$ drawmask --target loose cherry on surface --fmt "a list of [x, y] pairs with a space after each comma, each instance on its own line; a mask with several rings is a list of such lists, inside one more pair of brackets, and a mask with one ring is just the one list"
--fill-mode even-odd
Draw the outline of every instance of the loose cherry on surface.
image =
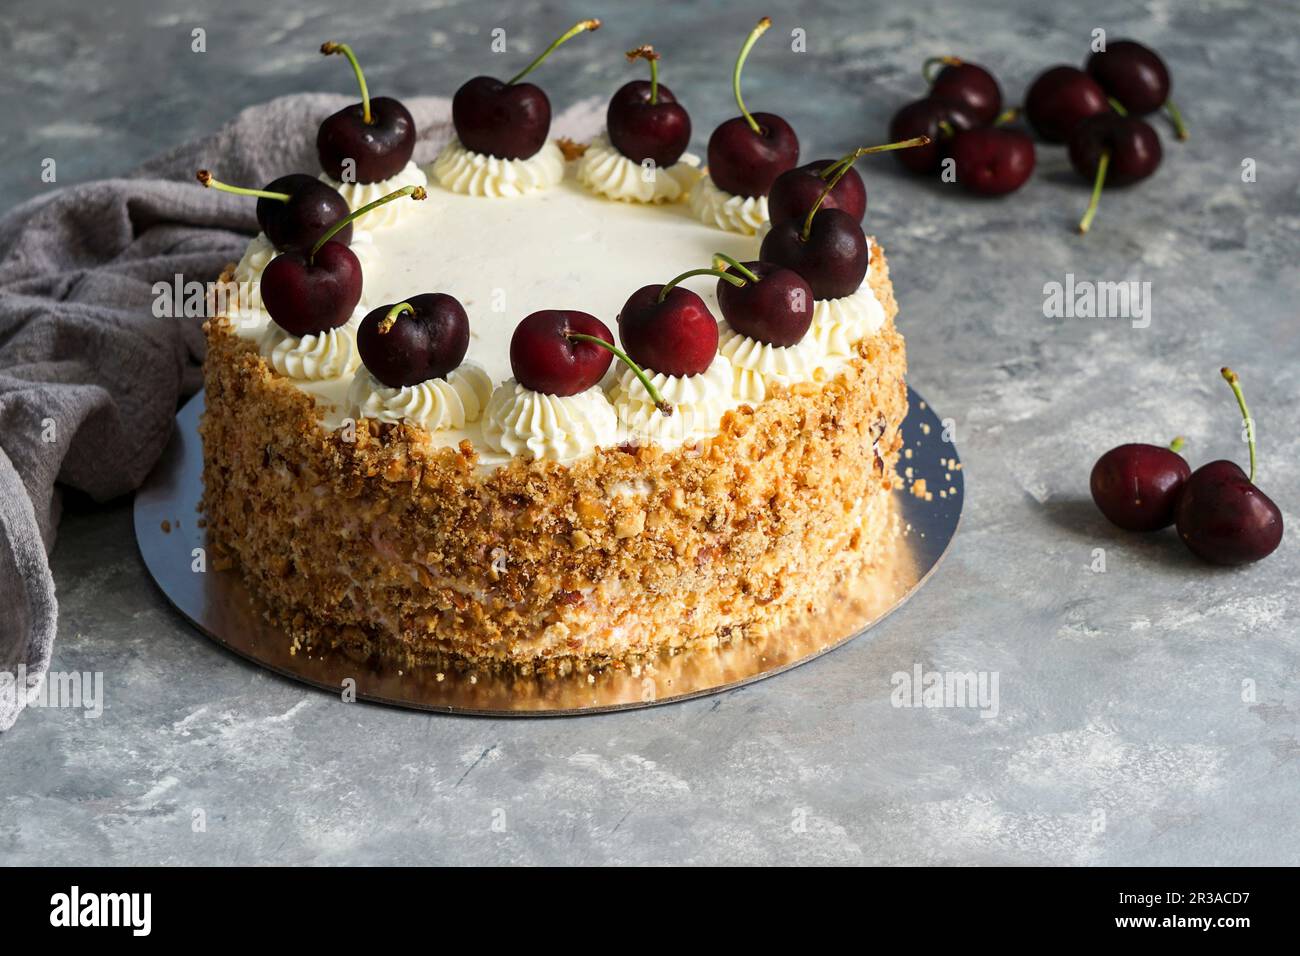
[[1125, 186], [1150, 176], [1159, 166], [1162, 156], [1160, 140], [1154, 128], [1144, 120], [1109, 112], [1091, 116], [1077, 124], [1070, 136], [1068, 150], [1071, 163], [1080, 175], [1093, 181], [1093, 191], [1088, 207], [1077, 228], [1080, 233], [1087, 233], [1095, 216], [1103, 187]]
[[658, 168], [666, 168], [676, 163], [687, 148], [691, 134], [691, 122], [688, 112], [677, 101], [671, 90], [658, 82], [658, 54], [646, 44], [625, 54], [631, 63], [643, 58], [649, 62], [651, 79], [628, 82], [616, 91], [609, 103], [606, 116], [607, 130], [611, 142], [620, 153], [638, 164], [650, 159]]
[[579, 311], [563, 310], [542, 310], [529, 315], [514, 329], [509, 352], [512, 371], [518, 384], [534, 391], [560, 396], [579, 394], [597, 385], [605, 374], [613, 358], [617, 358], [633, 370], [660, 411], [666, 415], [672, 415], [672, 407], [667, 404], [641, 367], [614, 343], [613, 335], [606, 325], [594, 316]]
[[942, 160], [948, 156], [953, 136], [960, 131], [974, 128], [979, 125], [973, 113], [964, 104], [929, 97], [906, 104], [895, 113], [890, 123], [889, 138], [896, 141], [923, 136], [930, 138], [930, 144], [921, 148], [898, 151], [894, 155], [905, 168], [917, 173], [931, 173], [939, 169]]
[[390, 97], [370, 98], [364, 75], [354, 53], [346, 43], [325, 42], [320, 49], [324, 55], [343, 54], [352, 65], [361, 91], [361, 102], [348, 106], [326, 118], [320, 125], [317, 136], [317, 149], [322, 171], [338, 182], [374, 183], [390, 178], [402, 170], [411, 159], [416, 141], [416, 127], [412, 116], [402, 103]]
[[[742, 263], [729, 256], [715, 252], [715, 258], [726, 262], [729, 268], [719, 276], [716, 292], [720, 310], [729, 326], [739, 333], [761, 342], [778, 347], [795, 346], [804, 338], [811, 324], [813, 293], [806, 280], [793, 270], [768, 262], [754, 261]], [[732, 280], [738, 277], [745, 281], [739, 284]]]
[[[930, 58], [923, 66], [923, 73], [930, 84], [930, 97], [964, 104], [980, 125], [992, 124], [1002, 111], [1002, 93], [996, 80], [990, 72], [981, 66], [950, 56]], [[931, 72], [934, 65], [943, 65], [938, 73], [932, 76]]]
[[487, 76], [473, 77], [454, 93], [452, 108], [453, 124], [461, 144], [471, 151], [504, 159], [526, 159], [536, 154], [548, 140], [551, 118], [551, 103], [545, 92], [535, 84], [518, 82], [534, 70], [559, 46], [581, 33], [598, 29], [602, 22], [597, 19], [589, 19], [577, 23], [553, 42], [523, 70], [506, 82]]
[[[926, 136], [913, 139], [878, 146], [860, 148], [837, 160], [819, 160], [784, 172], [773, 182], [768, 198], [769, 221], [775, 223], [789, 219], [803, 219], [822, 195], [829, 180], [836, 178], [834, 186], [822, 201], [822, 208], [840, 209], [861, 222], [866, 210], [866, 188], [853, 166], [857, 159], [873, 153], [928, 146], [930, 142]], [[835, 178], [842, 168], [844, 173]]]
[[[205, 186], [234, 194], [257, 197], [256, 216], [260, 227], [277, 251], [298, 251], [310, 248], [336, 221], [348, 215], [349, 205], [334, 188], [307, 174], [292, 174], [278, 178], [259, 190], [233, 186], [217, 181], [208, 170], [199, 170], [195, 177]], [[350, 242], [353, 227], [349, 224], [334, 234], [334, 240], [346, 245]]]
[[468, 349], [470, 334], [468, 315], [460, 302], [446, 293], [426, 293], [410, 297], [404, 302], [377, 307], [363, 319], [357, 331], [357, 345], [362, 362], [374, 378], [390, 388], [413, 386], [434, 378], [444, 378], [461, 364]]
[[1171, 81], [1168, 69], [1163, 60], [1155, 51], [1136, 41], [1120, 40], [1108, 44], [1105, 49], [1092, 53], [1086, 64], [1087, 71], [1110, 97], [1118, 101], [1128, 113], [1141, 116], [1155, 112], [1163, 107], [1167, 110], [1175, 127], [1177, 138], [1185, 141], [1188, 137], [1188, 132], [1180, 111], [1170, 98]]
[[348, 246], [333, 239], [336, 234], [357, 218], [385, 203], [406, 196], [419, 200], [426, 197], [423, 187], [408, 186], [363, 206], [337, 222], [309, 249], [282, 253], [269, 262], [260, 279], [260, 289], [264, 305], [272, 320], [291, 335], [318, 334], [343, 325], [349, 320], [361, 297], [363, 277], [360, 262]]
[[1065, 142], [1076, 125], [1087, 117], [1109, 111], [1106, 96], [1100, 85], [1088, 74], [1072, 66], [1060, 65], [1044, 71], [1033, 81], [1026, 95], [1024, 111], [1030, 124], [1042, 139], [1048, 142]]
[[1202, 466], [1192, 473], [1185, 483], [1175, 510], [1177, 534], [1197, 557], [1214, 564], [1237, 565], [1253, 562], [1268, 556], [1279, 546], [1283, 535], [1283, 517], [1277, 505], [1254, 484], [1256, 473], [1256, 448], [1253, 424], [1236, 373], [1225, 367], [1221, 373], [1232, 389], [1243, 417], [1250, 451], [1250, 472], [1248, 476], [1234, 461], [1218, 460]]
[[719, 189], [737, 196], [756, 197], [767, 195], [776, 177], [797, 165], [799, 154], [799, 140], [792, 127], [778, 115], [770, 113], [749, 113], [743, 101], [740, 88], [740, 77], [744, 62], [756, 41], [771, 25], [771, 20], [764, 16], [749, 34], [741, 49], [733, 70], [733, 93], [741, 114], [720, 124], [712, 133], [707, 148], [708, 171], [714, 183]]
[[617, 321], [620, 337], [629, 356], [641, 366], [668, 376], [688, 376], [700, 374], [707, 370], [716, 356], [719, 339], [717, 321], [702, 298], [698, 294], [679, 285], [684, 279], [699, 275], [723, 275], [719, 269], [695, 269], [679, 275], [666, 284], [653, 284], [642, 287], [632, 294], [618, 314]]
[[1101, 456], [1093, 467], [1090, 478], [1090, 489], [1094, 502], [1105, 517], [1120, 528], [1131, 531], [1155, 531], [1173, 524], [1175, 507], [1184, 484], [1191, 473], [1188, 463], [1178, 452], [1184, 442], [1180, 437], [1167, 447], [1141, 443], [1125, 444], [1112, 449]]
[[807, 281], [815, 299], [835, 299], [850, 295], [860, 287], [868, 268], [868, 250], [861, 223], [842, 210], [821, 208], [826, 196], [832, 191], [837, 181], [851, 167], [851, 163], [840, 168], [826, 185], [821, 195], [803, 221], [787, 220], [773, 225], [761, 244], [760, 259], [794, 270]]
[[[1017, 190], [1027, 181], [1035, 166], [1036, 154], [1033, 139], [1026, 132], [995, 125], [959, 132], [952, 138], [951, 151], [957, 180], [965, 189], [978, 195], [1001, 196]], [[1014, 110], [1003, 116], [1009, 119]], [[999, 117], [999, 124], [1005, 120]]]

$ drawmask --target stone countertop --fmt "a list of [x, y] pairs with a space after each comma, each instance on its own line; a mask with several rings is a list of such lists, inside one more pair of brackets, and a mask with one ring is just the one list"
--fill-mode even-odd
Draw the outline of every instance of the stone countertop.
[[[514, 720], [451, 717], [351, 704], [279, 678], [221, 651], [174, 614], [146, 575], [133, 542], [129, 504], [69, 507], [53, 559], [62, 612], [54, 669], [105, 673], [107, 708], [98, 720], [71, 710], [30, 709], [0, 741], [0, 863], [777, 863], [1300, 864], [1294, 809], [1300, 792], [1300, 599], [1295, 528], [1268, 562], [1231, 572], [1198, 565], [1170, 533], [1130, 537], [1108, 526], [1088, 500], [1087, 473], [1099, 453], [1117, 442], [1187, 436], [1190, 461], [1245, 456], [1236, 409], [1217, 368], [1237, 368], [1260, 427], [1262, 483], [1295, 526], [1300, 445], [1292, 417], [1300, 387], [1297, 154], [1300, 150], [1300, 38], [1293, 4], [1103, 2], [1085, 16], [1066, 3], [788, 3], [746, 70], [746, 101], [792, 118], [810, 158], [881, 140], [892, 110], [922, 93], [921, 58], [954, 51], [995, 69], [1013, 103], [1040, 68], [1084, 59], [1092, 28], [1147, 41], [1168, 59], [1193, 138], [1180, 145], [1158, 118], [1166, 162], [1146, 184], [1107, 194], [1091, 236], [1071, 231], [1089, 196], [1059, 148], [1041, 147], [1033, 181], [1005, 201], [978, 201], [948, 186], [905, 178], [890, 158], [865, 160], [870, 229], [889, 250], [915, 386], [954, 426], [968, 484], [963, 529], [929, 585], [867, 637], [791, 673], [723, 695], [661, 708], [578, 719]], [[734, 1], [659, 7], [606, 0], [523, 4], [501, 23], [467, 0], [401, 0], [360, 12], [339, 0], [192, 3], [205, 14], [159, 13], [138, 0], [52, 1], [6, 13], [0, 73], [10, 107], [0, 118], [0, 208], [39, 193], [41, 159], [56, 158], [60, 184], [120, 173], [169, 145], [213, 128], [247, 104], [299, 89], [352, 90], [349, 71], [315, 52], [322, 39], [348, 39], [361, 51], [373, 89], [391, 94], [444, 93], [485, 66], [491, 28], [539, 44], [581, 16], [601, 15], [607, 26], [548, 63], [544, 81], [557, 108], [625, 81], [617, 52], [650, 40], [664, 53], [663, 77], [694, 110], [699, 148], [714, 123], [730, 113], [728, 63], [758, 9]], [[1044, 317], [1045, 286], [1075, 280], [1150, 282], [1150, 321]], [[998, 712], [892, 707], [892, 674], [929, 671], [997, 674]], [[809, 52], [791, 70], [782, 33], [804, 28]], [[207, 53], [190, 52], [193, 28], [206, 29]], [[1244, 159], [1256, 161], [1256, 182], [1242, 182]]]

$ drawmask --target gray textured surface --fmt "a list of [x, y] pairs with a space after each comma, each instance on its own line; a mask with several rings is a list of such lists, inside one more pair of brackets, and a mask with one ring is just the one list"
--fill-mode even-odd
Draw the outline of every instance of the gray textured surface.
[[[1295, 521], [1300, 278], [1297, 273], [1300, 19], [1296, 4], [1106, 3], [1084, 16], [1078, 4], [1024, 2], [966, 9], [930, 1], [902, 5], [790, 4], [767, 12], [808, 31], [809, 53], [793, 70], [770, 37], [750, 61], [747, 101], [791, 117], [811, 158], [879, 137], [893, 108], [920, 92], [920, 58], [953, 50], [995, 68], [1013, 101], [1040, 67], [1081, 60], [1092, 27], [1149, 41], [1169, 59], [1194, 138], [1183, 146], [1165, 136], [1166, 164], [1149, 183], [1109, 196], [1087, 241], [1069, 232], [1087, 197], [1058, 149], [1040, 149], [1038, 175], [1019, 195], [991, 204], [900, 177], [889, 159], [867, 166], [871, 227], [890, 252], [915, 384], [955, 425], [969, 485], [965, 526], [941, 571], [909, 605], [866, 639], [787, 675], [718, 698], [601, 718], [520, 722], [444, 718], [337, 702], [230, 658], [179, 621], [152, 587], [134, 551], [127, 504], [68, 516], [54, 557], [63, 615], [55, 668], [105, 671], [108, 709], [97, 721], [67, 710], [31, 710], [0, 742], [0, 862], [761, 862], [1300, 863], [1295, 807], [1300, 790], [1296, 531], [1266, 564], [1228, 573], [1196, 565], [1169, 533], [1140, 539], [1113, 532], [1087, 502], [1086, 477], [1095, 455], [1116, 442], [1188, 435], [1192, 462], [1245, 454], [1220, 364], [1241, 372], [1260, 427], [1263, 485]], [[665, 15], [647, 3], [529, 4], [499, 15], [473, 3], [392, 3], [384, 15], [349, 13], [340, 2], [190, 4], [208, 14], [151, 13], [141, 3], [56, 1], [7, 11], [0, 32], [0, 74], [10, 106], [0, 118], [0, 204], [36, 194], [41, 157], [57, 157], [63, 183], [115, 173], [259, 100], [295, 89], [349, 90], [347, 70], [313, 52], [322, 38], [350, 38], [362, 52], [376, 91], [445, 93], [483, 65], [487, 30], [499, 24], [535, 43], [581, 15], [603, 15], [608, 26], [549, 65], [544, 81], [557, 106], [624, 81], [616, 51], [650, 39], [664, 51], [664, 78], [692, 108], [700, 140], [729, 110], [725, 64], [756, 9], [713, 2]], [[1084, 279], [1151, 281], [1154, 321], [1144, 330], [1120, 320], [1045, 320], [1042, 286], [1071, 272]], [[891, 674], [924, 668], [999, 673], [1000, 713], [891, 707]], [[189, 30], [208, 28], [208, 54], [189, 53]], [[1258, 182], [1241, 183], [1242, 158], [1258, 160]], [[1092, 572], [1093, 548], [1105, 548], [1107, 573]], [[202, 809], [207, 832], [192, 833], [191, 816]]]

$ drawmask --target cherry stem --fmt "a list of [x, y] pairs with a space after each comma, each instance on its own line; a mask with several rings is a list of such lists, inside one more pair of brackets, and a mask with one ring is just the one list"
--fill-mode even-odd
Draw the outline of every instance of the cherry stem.
[[634, 62], [638, 59], [644, 59], [648, 61], [651, 75], [650, 104], [655, 106], [658, 102], [658, 61], [660, 57], [650, 45], [645, 45], [629, 51], [625, 54], [629, 62]]
[[347, 58], [353, 68], [360, 90], [363, 109], [363, 121], [367, 126], [373, 123], [367, 84], [361, 67], [351, 47], [347, 44], [328, 41], [321, 45], [321, 53], [326, 55], [341, 54]]
[[1107, 100], [1113, 111], [1122, 117], [1128, 117], [1128, 110], [1114, 97], [1108, 97]]
[[674, 409], [663, 398], [643, 369], [623, 351], [613, 344], [596, 336], [580, 333], [571, 333], [566, 336], [570, 342], [587, 342], [606, 349], [628, 366], [633, 372], [646, 390], [658, 410], [667, 417], [672, 415]]
[[234, 194], [264, 198], [287, 202], [292, 199], [291, 194], [233, 186], [223, 183], [215, 179], [208, 170], [198, 170], [195, 177], [203, 186]]
[[992, 125], [996, 127], [1004, 125], [1012, 122], [1019, 118], [1021, 111], [1021, 107], [1013, 107], [1006, 110], [996, 117]]
[[412, 305], [408, 302], [402, 302], [393, 306], [386, 314], [379, 324], [377, 330], [381, 334], [387, 334], [393, 326], [402, 313], [408, 312], [414, 315], [415, 311]]
[[1085, 213], [1078, 226], [1079, 233], [1083, 234], [1087, 233], [1096, 214], [1110, 161], [1110, 150], [1102, 151], [1099, 162], [1090, 201]]
[[513, 85], [533, 71], [555, 50], [564, 43], [583, 32], [599, 29], [602, 22], [598, 19], [587, 19], [576, 24], [554, 41], [524, 69], [507, 82], [506, 86]]
[[715, 268], [701, 268], [690, 270], [674, 278], [664, 285], [658, 295], [657, 300], [660, 303], [664, 302], [668, 293], [682, 281], [691, 277], [705, 275], [710, 275], [727, 281], [738, 288], [743, 287], [747, 284], [746, 280], [722, 270]]
[[1250, 466], [1249, 479], [1252, 484], [1255, 482], [1257, 466], [1256, 457], [1256, 444], [1254, 422], [1249, 412], [1240, 384], [1237, 374], [1229, 368], [1225, 367], [1221, 369], [1221, 375], [1228, 383], [1236, 399], [1242, 415], [1246, 430], [1250, 459]]
[[757, 41], [772, 25], [770, 18], [763, 17], [749, 34], [741, 49], [734, 66], [732, 82], [735, 99], [742, 115], [753, 132], [762, 136], [762, 129], [746, 108], [741, 94], [740, 79], [743, 66], [750, 51]]
[[870, 147], [859, 148], [847, 154], [828, 166], [818, 174], [824, 180], [831, 176], [840, 176], [856, 163], [859, 158], [871, 154], [928, 145], [933, 141], [927, 136], [923, 135], [906, 140]]
[[1189, 132], [1180, 110], [1172, 100], [1167, 100], [1164, 105], [1174, 125], [1177, 137], [1181, 141], [1186, 141], [1189, 137]]
[[424, 200], [427, 195], [425, 188], [421, 186], [407, 186], [371, 202], [341, 218], [330, 227], [315, 243], [308, 254], [308, 263], [312, 262], [316, 253], [336, 234], [347, 225], [370, 211], [396, 199], [408, 196], [416, 200]]
[[955, 136], [956, 132], [955, 128], [949, 120], [940, 120], [937, 125], [938, 130], [946, 140]]
[[737, 270], [747, 281], [757, 282], [761, 281], [759, 276], [754, 273], [743, 264], [733, 257], [724, 253], [716, 252], [713, 255], [714, 261], [722, 261], [728, 264], [728, 266]]
[[922, 68], [922, 74], [927, 84], [933, 84], [935, 77], [932, 70], [935, 65], [950, 66], [958, 66], [962, 65], [963, 61], [955, 56], [928, 57], [923, 63]]
[[1177, 436], [1170, 442], [1168, 449], [1175, 453], [1180, 453], [1186, 444], [1186, 439], [1182, 436]]

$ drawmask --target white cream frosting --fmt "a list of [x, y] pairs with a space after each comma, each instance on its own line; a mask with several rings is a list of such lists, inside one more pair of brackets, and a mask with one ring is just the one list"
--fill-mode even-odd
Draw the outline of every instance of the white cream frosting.
[[503, 159], [470, 151], [454, 138], [439, 154], [432, 165], [432, 176], [444, 187], [454, 192], [467, 195], [497, 198], [514, 197], [551, 188], [563, 180], [565, 165], [563, 153], [553, 141], [547, 141], [535, 156], [520, 160]]
[[697, 218], [706, 224], [728, 231], [753, 236], [768, 219], [767, 196], [751, 197], [737, 196], [724, 191], [717, 187], [709, 175], [704, 175], [695, 184], [690, 193], [689, 200], [690, 208]]
[[655, 404], [644, 386], [630, 368], [624, 368], [611, 389], [611, 399], [621, 424], [638, 441], [652, 442], [666, 448], [673, 448], [688, 440], [702, 439], [717, 433], [724, 413], [739, 403], [733, 396], [733, 371], [730, 361], [719, 353], [704, 372], [689, 376], [672, 376], [645, 370], [651, 382], [672, 409], [672, 415], [664, 415]]
[[412, 386], [390, 387], [380, 382], [364, 367], [358, 369], [348, 393], [348, 406], [356, 416], [392, 423], [403, 422], [420, 426], [431, 432], [463, 428], [479, 419], [492, 390], [491, 380], [482, 368], [472, 363], [464, 363], [443, 378], [433, 378]]
[[776, 384], [788, 386], [797, 382], [815, 380], [818, 372], [826, 368], [828, 363], [824, 348], [808, 333], [793, 346], [777, 346], [743, 335], [724, 324], [720, 330], [719, 353], [728, 359], [733, 369], [733, 394], [736, 399], [750, 403], [762, 401]]
[[356, 331], [366, 311], [359, 306], [345, 325], [321, 333], [298, 336], [292, 335], [273, 322], [269, 323], [259, 341], [259, 351], [275, 371], [292, 379], [307, 381], [320, 381], [334, 379], [351, 374], [361, 362], [356, 343]]
[[684, 154], [677, 163], [661, 169], [650, 163], [643, 165], [620, 153], [611, 143], [607, 134], [602, 134], [593, 140], [577, 163], [576, 174], [577, 180], [592, 191], [615, 200], [646, 203], [676, 202], [686, 195], [699, 176], [699, 158], [691, 154]]
[[[325, 173], [320, 174], [319, 179], [337, 190], [342, 196], [352, 211], [393, 192], [408, 186], [428, 186], [428, 179], [424, 171], [413, 161], [408, 161], [405, 167], [395, 175], [379, 182], [369, 183], [341, 183]], [[372, 210], [359, 220], [368, 231], [393, 225], [407, 216], [416, 203], [399, 199]]]
[[814, 301], [812, 322], [807, 337], [817, 342], [826, 356], [833, 358], [850, 358], [856, 356], [856, 344], [879, 331], [886, 319], [885, 312], [866, 280], [853, 294], [836, 299]]
[[[272, 322], [262, 300], [260, 285], [262, 275], [266, 267], [279, 253], [264, 233], [259, 233], [249, 244], [231, 276], [238, 287], [238, 308], [231, 310], [227, 316], [238, 335], [253, 340], [260, 340]], [[354, 228], [350, 247], [362, 265], [363, 275], [362, 305], [368, 302], [364, 278], [367, 265], [374, 262], [376, 257], [373, 235], [369, 232]]]
[[618, 437], [618, 426], [614, 408], [598, 385], [572, 396], [556, 396], [527, 389], [512, 378], [498, 386], [491, 395], [484, 414], [483, 437], [489, 448], [514, 456], [565, 462], [584, 456], [599, 447], [615, 444]]

